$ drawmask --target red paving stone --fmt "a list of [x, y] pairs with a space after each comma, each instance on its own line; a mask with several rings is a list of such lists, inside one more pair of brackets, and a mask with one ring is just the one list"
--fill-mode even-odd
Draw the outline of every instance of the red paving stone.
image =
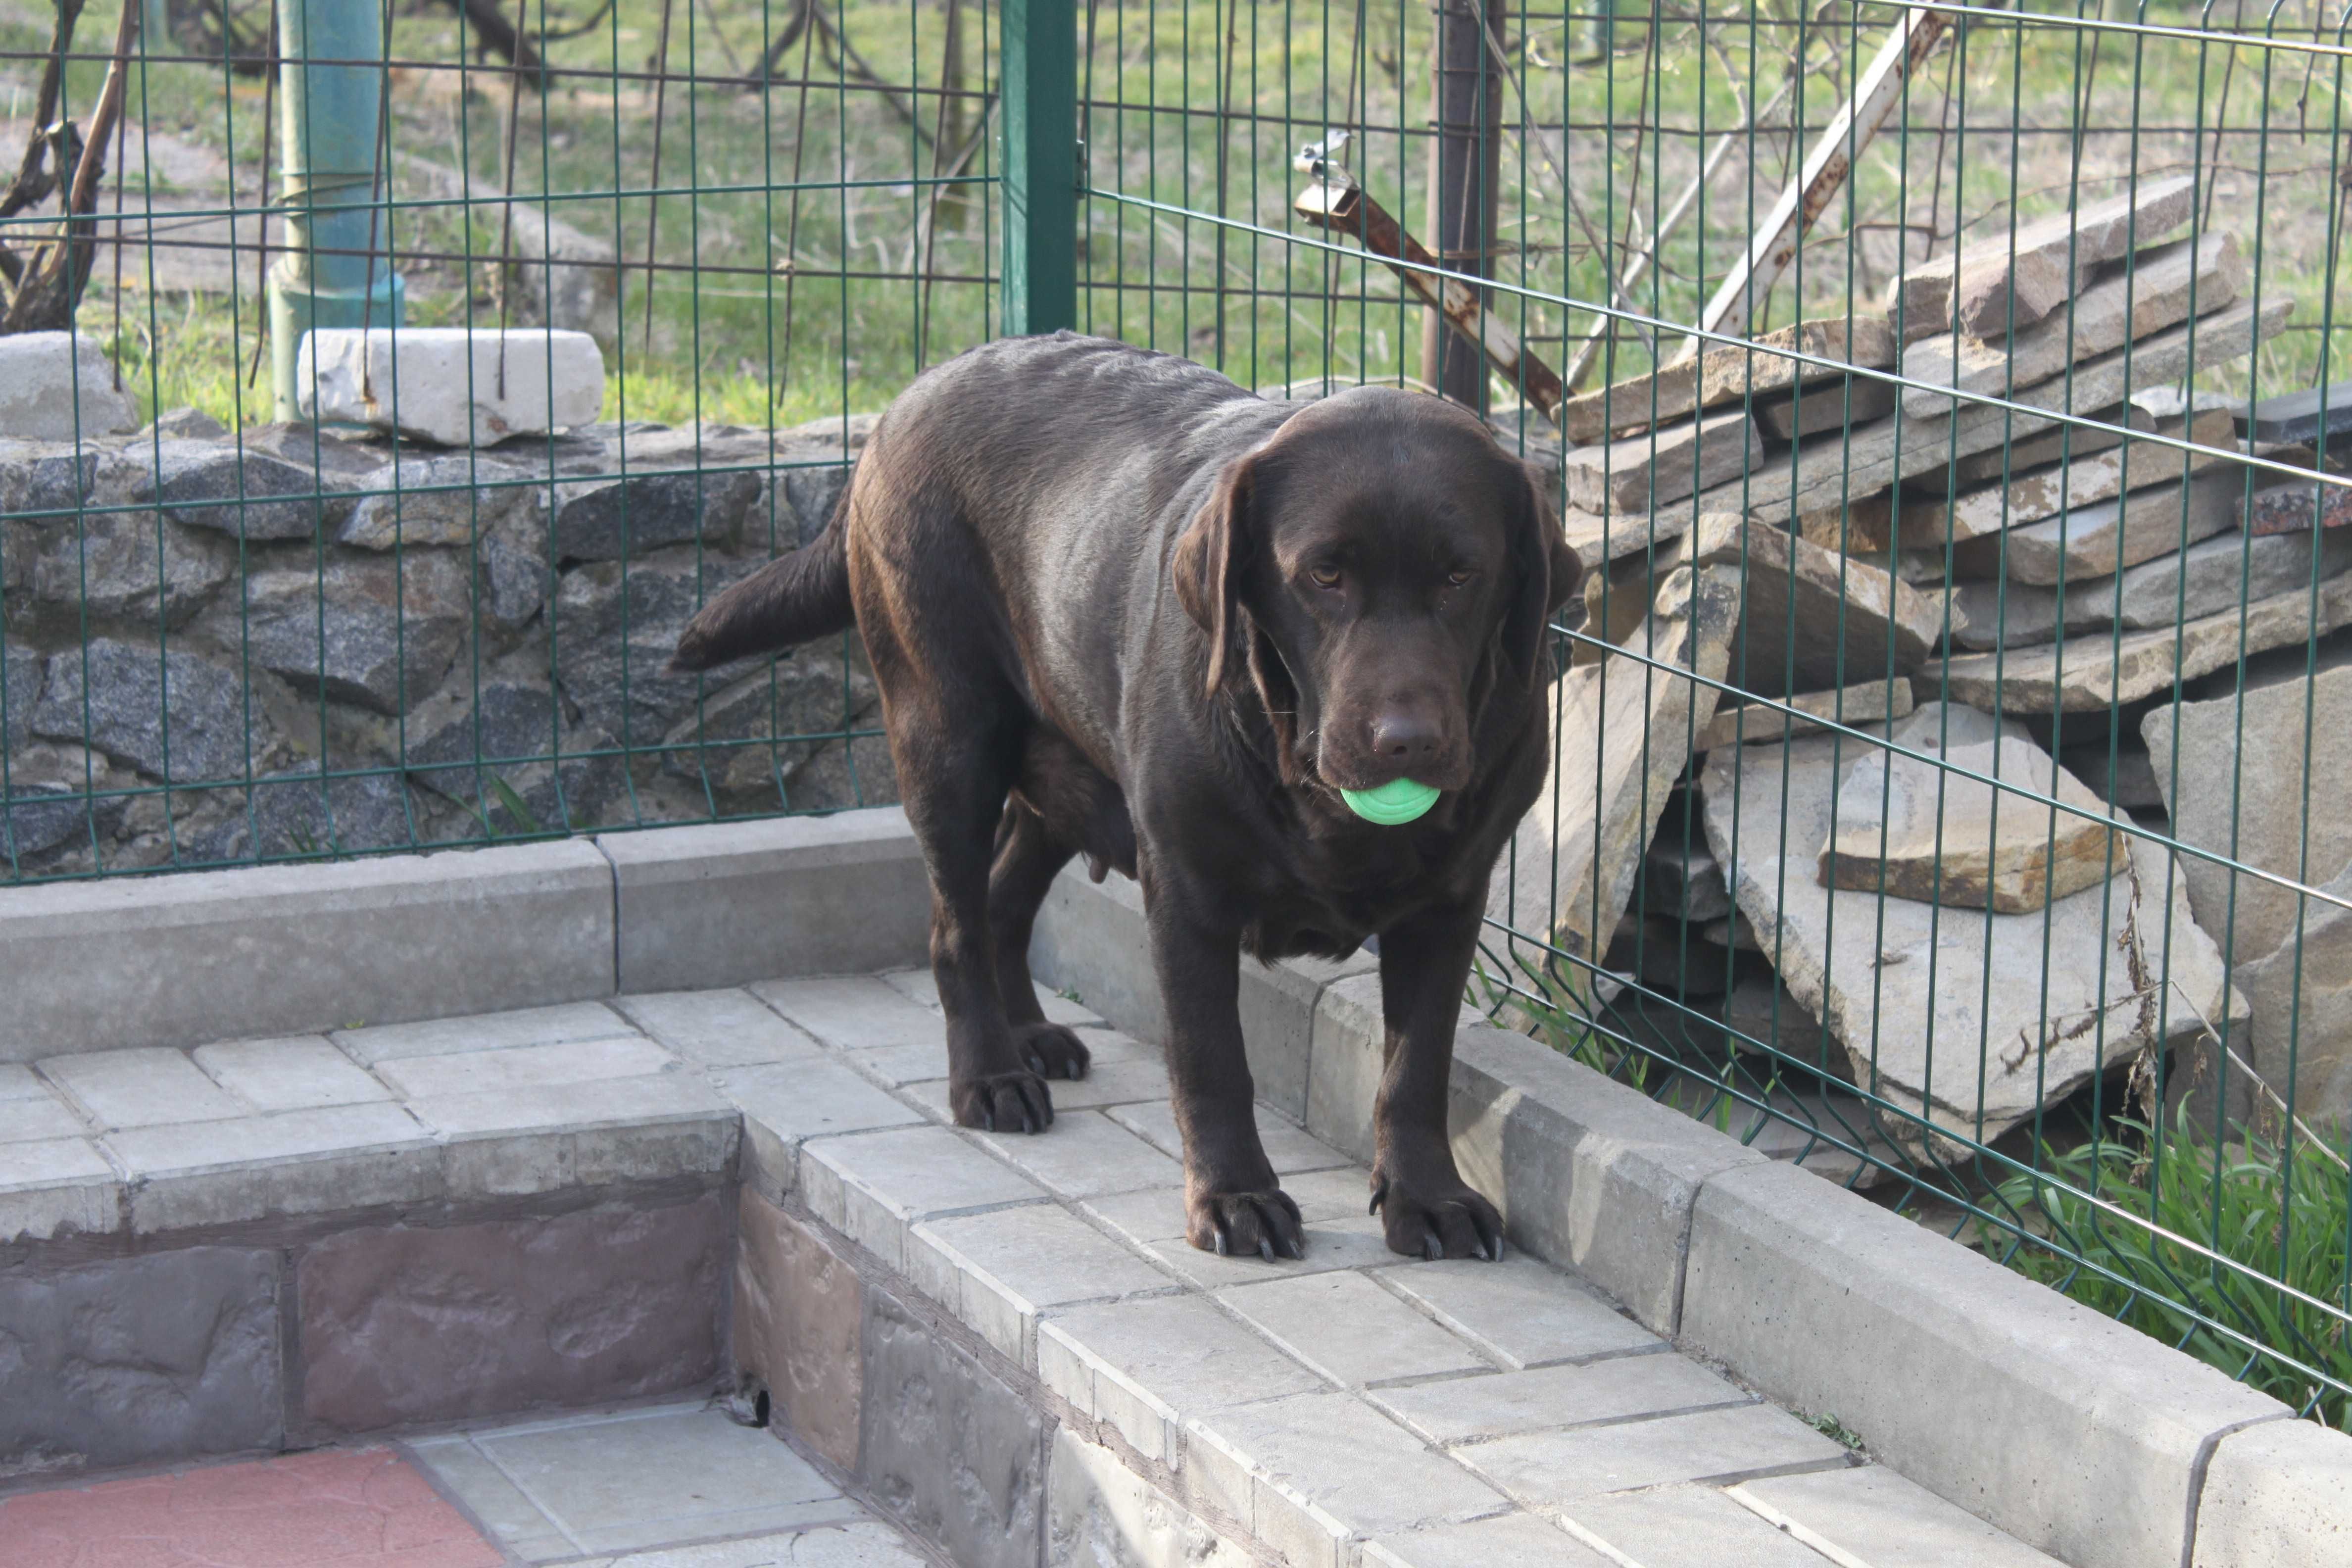
[[0, 1561], [8, 1568], [315, 1568], [330, 1564], [359, 1568], [499, 1568], [505, 1559], [411, 1465], [385, 1448], [322, 1452], [32, 1493], [0, 1500]]

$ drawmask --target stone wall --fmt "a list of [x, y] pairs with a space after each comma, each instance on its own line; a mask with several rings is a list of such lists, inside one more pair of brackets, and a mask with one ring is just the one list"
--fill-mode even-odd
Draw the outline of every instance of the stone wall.
[[661, 673], [680, 628], [709, 595], [822, 530], [872, 419], [858, 416], [785, 431], [609, 424], [466, 452], [278, 424], [232, 435], [184, 411], [137, 435], [80, 444], [0, 441], [0, 744], [6, 761], [0, 876], [37, 876], [472, 841], [493, 836], [887, 803], [897, 798], [880, 736], [842, 741], [845, 729], [879, 729], [875, 687], [854, 637], [685, 679]]

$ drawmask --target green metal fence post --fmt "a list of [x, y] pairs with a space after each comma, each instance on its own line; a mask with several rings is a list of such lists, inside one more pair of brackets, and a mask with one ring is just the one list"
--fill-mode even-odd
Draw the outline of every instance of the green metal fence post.
[[403, 322], [403, 279], [379, 263], [376, 253], [387, 240], [375, 202], [380, 171], [383, 40], [380, 9], [372, 0], [279, 0], [278, 12], [283, 60], [280, 79], [281, 162], [288, 246], [272, 271], [269, 303], [272, 377], [277, 419], [299, 418], [296, 365], [299, 339], [311, 327], [393, 327]]
[[1002, 331], [1008, 335], [1050, 332], [1076, 323], [1076, 256], [1077, 175], [1076, 0], [1003, 0], [1001, 12], [1002, 167], [1003, 221]]

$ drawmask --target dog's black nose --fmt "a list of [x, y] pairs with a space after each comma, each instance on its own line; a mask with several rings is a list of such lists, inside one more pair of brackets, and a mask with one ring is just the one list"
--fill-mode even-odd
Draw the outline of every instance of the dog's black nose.
[[1437, 753], [1442, 735], [1438, 725], [1428, 718], [1408, 712], [1389, 712], [1374, 719], [1371, 727], [1372, 750], [1385, 762], [1409, 766], [1429, 760]]

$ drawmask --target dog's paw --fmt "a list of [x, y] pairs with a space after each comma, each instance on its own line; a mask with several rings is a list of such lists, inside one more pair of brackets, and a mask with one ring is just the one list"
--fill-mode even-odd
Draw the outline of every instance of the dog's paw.
[[1188, 1197], [1188, 1239], [1194, 1247], [1225, 1256], [1245, 1256], [1255, 1253], [1270, 1262], [1282, 1258], [1300, 1259], [1304, 1257], [1303, 1225], [1297, 1203], [1276, 1186], [1263, 1190], [1240, 1193], [1217, 1193]]
[[1090, 1051], [1069, 1028], [1052, 1023], [1014, 1025], [1012, 1031], [1016, 1053], [1032, 1072], [1042, 1078], [1058, 1078], [1074, 1080], [1085, 1078], [1090, 1063]]
[[1450, 1184], [1433, 1183], [1422, 1187], [1378, 1172], [1374, 1174], [1370, 1210], [1382, 1216], [1386, 1244], [1392, 1252], [1433, 1260], [1442, 1258], [1475, 1258], [1500, 1261], [1504, 1255], [1503, 1226], [1498, 1212], [1487, 1199], [1455, 1178]]
[[1040, 1075], [1024, 1070], [986, 1075], [971, 1080], [950, 1079], [950, 1100], [957, 1124], [991, 1132], [1043, 1132], [1053, 1125], [1054, 1114], [1050, 1093]]

